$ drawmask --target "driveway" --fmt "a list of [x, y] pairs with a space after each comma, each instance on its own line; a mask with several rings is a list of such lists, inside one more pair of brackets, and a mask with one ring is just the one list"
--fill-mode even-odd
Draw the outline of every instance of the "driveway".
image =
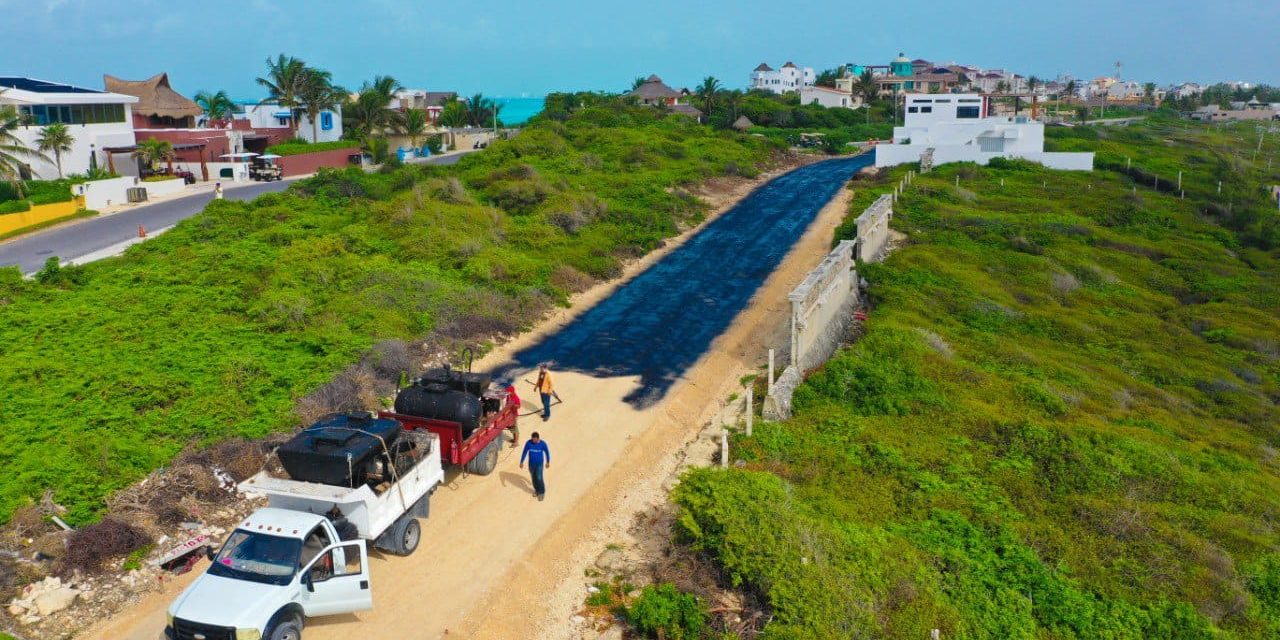
[[[139, 225], [150, 231], [169, 227], [202, 211], [212, 199], [212, 193], [207, 192], [137, 207], [126, 211], [59, 226], [14, 239], [0, 244], [0, 267], [17, 265], [24, 274], [39, 270], [49, 257], [54, 256], [66, 262], [138, 237]], [[224, 193], [227, 200], [250, 200], [262, 194], [283, 191], [297, 178], [277, 182], [255, 183], [226, 189]], [[465, 153], [427, 159], [423, 164], [455, 164]]]

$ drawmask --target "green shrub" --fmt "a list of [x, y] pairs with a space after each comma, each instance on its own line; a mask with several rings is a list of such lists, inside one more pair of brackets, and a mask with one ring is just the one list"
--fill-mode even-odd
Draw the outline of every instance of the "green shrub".
[[147, 544], [142, 547], [130, 552], [123, 563], [122, 568], [126, 571], [133, 571], [140, 570], [145, 559], [155, 548], [155, 544]]
[[348, 140], [339, 140], [329, 142], [311, 143], [303, 141], [292, 141], [271, 146], [266, 149], [267, 153], [285, 156], [342, 149], [357, 150], [360, 146], [359, 142]]
[[701, 637], [707, 626], [707, 613], [705, 607], [696, 596], [681, 592], [673, 584], [665, 583], [657, 586], [651, 585], [645, 586], [636, 600], [629, 605], [626, 612], [628, 622], [644, 637], [668, 640], [695, 640]]
[[4, 202], [0, 202], [0, 214], [20, 213], [22, 212], [29, 211], [32, 205], [30, 201], [26, 200], [11, 200]]
[[162, 182], [171, 180], [182, 179], [177, 176], [163, 175], [152, 175], [142, 179], [143, 182]]

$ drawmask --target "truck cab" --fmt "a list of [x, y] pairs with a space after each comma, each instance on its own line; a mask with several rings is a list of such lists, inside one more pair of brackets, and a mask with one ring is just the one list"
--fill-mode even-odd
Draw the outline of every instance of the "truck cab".
[[231, 532], [218, 552], [208, 551], [212, 565], [169, 606], [165, 636], [169, 640], [300, 640], [305, 618], [362, 611], [372, 608], [367, 549], [365, 540], [342, 540], [332, 523], [322, 515], [277, 508], [264, 508], [253, 513]]

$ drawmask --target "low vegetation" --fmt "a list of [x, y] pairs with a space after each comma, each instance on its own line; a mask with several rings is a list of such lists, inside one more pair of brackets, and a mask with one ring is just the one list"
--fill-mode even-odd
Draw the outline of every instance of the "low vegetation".
[[406, 167], [371, 175], [355, 169], [328, 172], [253, 202], [216, 201], [203, 213], [116, 259], [70, 268], [47, 267], [35, 280], [23, 280], [15, 269], [0, 269], [0, 462], [0, 519], [51, 489], [73, 525], [92, 523], [103, 513], [107, 496], [171, 461], [180, 450], [238, 436], [252, 439], [294, 427], [302, 414], [377, 400], [375, 380], [395, 380], [407, 364], [455, 344], [480, 344], [528, 326], [546, 310], [597, 279], [617, 276], [624, 261], [643, 254], [704, 216], [705, 207], [688, 189], [712, 176], [752, 175], [771, 159], [775, 147], [759, 138], [699, 126], [688, 120], [613, 102], [580, 111], [562, 121], [546, 120], [451, 167]]
[[[1280, 276], [1274, 207], [1261, 185], [1280, 183], [1280, 169], [1267, 169], [1274, 143], [1253, 160], [1258, 138], [1252, 127], [1208, 128], [1157, 121], [1149, 126], [1054, 133], [1054, 147], [1099, 150], [1098, 172], [1060, 173], [1022, 162], [944, 166], [917, 179], [895, 208], [894, 226], [910, 237], [884, 264], [861, 265], [873, 306], [864, 337], [813, 373], [795, 395], [796, 416], [787, 422], [757, 424], [753, 438], [738, 436], [733, 449], [743, 468], [691, 471], [674, 491], [680, 539], [716, 560], [727, 583], [746, 590], [770, 608], [762, 638], [927, 638], [934, 628], [945, 638], [1259, 638], [1280, 636], [1280, 435]], [[854, 215], [897, 179], [855, 183]], [[1181, 169], [1186, 198], [1152, 179], [1174, 184]]]
[[358, 149], [360, 145], [359, 141], [349, 140], [338, 140], [338, 141], [310, 143], [303, 141], [296, 141], [278, 144], [267, 148], [267, 153], [283, 156], [287, 156], [341, 149]]

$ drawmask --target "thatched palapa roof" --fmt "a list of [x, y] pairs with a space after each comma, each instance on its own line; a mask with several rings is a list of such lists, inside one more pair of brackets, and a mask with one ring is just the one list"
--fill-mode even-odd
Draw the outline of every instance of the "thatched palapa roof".
[[170, 86], [167, 74], [163, 72], [146, 80], [136, 81], [123, 80], [110, 75], [104, 75], [104, 84], [107, 91], [136, 97], [140, 100], [132, 107], [133, 112], [148, 116], [169, 117], [177, 119], [200, 116], [204, 112], [200, 106], [173, 90]]
[[638, 87], [627, 94], [633, 96], [644, 99], [679, 98], [681, 94], [667, 85], [656, 75], [651, 75]]
[[731, 127], [739, 131], [745, 131], [755, 125], [747, 116], [741, 115], [733, 122]]

